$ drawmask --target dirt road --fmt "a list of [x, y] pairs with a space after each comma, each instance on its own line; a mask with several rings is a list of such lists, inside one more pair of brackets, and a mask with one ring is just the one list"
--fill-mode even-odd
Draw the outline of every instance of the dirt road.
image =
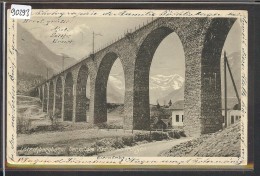
[[149, 143], [139, 145], [131, 147], [124, 148], [112, 151], [101, 153], [100, 152], [100, 156], [129, 156], [134, 157], [132, 156], [147, 157], [158, 156], [162, 151], [167, 150], [173, 147], [174, 146], [179, 144], [183, 142], [186, 142], [193, 139], [194, 138], [190, 138], [186, 137], [188, 138], [175, 139], [167, 141], [160, 141]]

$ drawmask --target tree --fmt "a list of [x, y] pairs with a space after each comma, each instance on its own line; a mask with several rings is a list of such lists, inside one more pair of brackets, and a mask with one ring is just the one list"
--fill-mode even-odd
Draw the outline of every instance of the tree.
[[160, 107], [160, 105], [157, 99], [157, 106], [156, 106], [158, 110]]
[[172, 106], [172, 101], [170, 100], [168, 104], [170, 108], [171, 104]]

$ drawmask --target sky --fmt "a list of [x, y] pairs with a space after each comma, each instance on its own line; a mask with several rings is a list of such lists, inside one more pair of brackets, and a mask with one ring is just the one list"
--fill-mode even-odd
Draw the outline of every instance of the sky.
[[[22, 21], [18, 21], [22, 26], [32, 33], [35, 38], [41, 41], [51, 50], [55, 53], [63, 53], [67, 55], [76, 59], [80, 59], [84, 57], [89, 55], [92, 51], [92, 35], [93, 31], [98, 34], [101, 34], [102, 36], [99, 35], [95, 37], [95, 47], [96, 49], [101, 47], [123, 35], [126, 30], [130, 29], [134, 30], [134, 28], [147, 22], [147, 20], [151, 21], [151, 18], [140, 18], [113, 17], [115, 18], [107, 17], [100, 18], [96, 17], [79, 17], [74, 19], [71, 23], [67, 23], [63, 25], [59, 24], [59, 26], [63, 26], [68, 28], [68, 33], [73, 41], [71, 44], [56, 44], [52, 43], [53, 39], [50, 37], [54, 30], [57, 24], [51, 24], [47, 25], [38, 23], [25, 23]], [[43, 18], [35, 17], [31, 20], [40, 20]], [[49, 20], [56, 20], [53, 18], [49, 18]]]
[[[41, 41], [52, 51], [57, 54], [63, 53], [78, 60], [89, 55], [92, 51], [92, 36], [93, 30], [95, 33], [102, 34], [95, 37], [95, 49], [103, 47], [108, 43], [123, 35], [126, 30], [133, 30], [140, 25], [146, 24], [152, 18], [132, 17], [108, 17], [104, 18], [92, 17], [83, 17], [79, 18], [75, 18], [72, 22], [63, 26], [68, 28], [69, 33], [72, 43], [70, 44], [60, 44], [52, 43], [53, 39], [51, 35], [56, 27], [55, 24], [44, 25], [46, 24], [25, 23], [22, 21], [18, 21], [21, 25], [33, 34], [35, 38]], [[184, 54], [182, 44], [178, 36], [174, 32], [164, 39], [156, 50], [152, 63], [150, 74], [152, 75], [161, 74], [165, 75], [178, 74], [184, 77], [184, 65], [185, 67]], [[225, 44], [224, 49], [229, 53], [235, 52], [240, 50], [240, 30], [239, 23], [236, 22], [230, 31]], [[110, 74], [121, 74], [122, 68], [120, 61], [117, 59]], [[38, 17], [31, 20], [42, 20]]]
[[[92, 51], [92, 35], [93, 31], [99, 35], [95, 37], [95, 48], [103, 48], [105, 45], [123, 35], [128, 30], [133, 30], [140, 25], [142, 25], [152, 20], [151, 18], [133, 17], [105, 17], [101, 18], [95, 17], [83, 17], [79, 18], [75, 18], [73, 21], [63, 26], [68, 28], [68, 33], [72, 42], [71, 44], [57, 44], [52, 42], [54, 38], [50, 37], [54, 32], [56, 25], [52, 24], [46, 25], [20, 21], [19, 22], [23, 27], [33, 34], [35, 38], [41, 41], [52, 51], [57, 54], [63, 53], [78, 60], [89, 55]], [[166, 75], [171, 75], [178, 74], [184, 78], [185, 76], [185, 57], [181, 41], [176, 33], [170, 33], [161, 43], [158, 47], [154, 55], [150, 71], [150, 76], [159, 74]], [[240, 45], [241, 41], [241, 30], [238, 22], [235, 22], [228, 35], [223, 48], [228, 54], [235, 52], [239, 52], [241, 47]], [[114, 64], [109, 74], [117, 76], [121, 75], [123, 82], [123, 71], [121, 63], [119, 59], [117, 59]], [[32, 18], [32, 20], [41, 20], [41, 18]]]

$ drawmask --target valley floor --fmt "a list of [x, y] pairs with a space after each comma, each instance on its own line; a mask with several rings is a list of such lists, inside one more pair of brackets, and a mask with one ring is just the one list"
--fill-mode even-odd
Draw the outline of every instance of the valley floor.
[[[28, 123], [28, 126], [25, 132], [23, 127], [17, 136], [17, 147], [18, 155], [35, 156], [67, 156], [89, 156], [118, 149], [129, 148], [133, 148], [137, 147], [141, 144], [153, 149], [155, 156], [158, 154], [159, 150], [166, 149], [173, 144], [177, 142], [186, 141], [187, 139], [178, 139], [169, 138], [161, 132], [153, 132], [156, 133], [153, 139], [151, 137], [148, 131], [144, 131], [134, 130], [133, 135], [131, 130], [100, 128], [96, 126], [92, 126], [85, 122], [76, 123], [68, 122], [60, 122], [59, 120], [55, 126], [46, 113], [42, 112], [41, 104], [38, 98], [31, 97], [20, 95], [18, 95], [18, 116], [17, 118], [18, 124], [23, 126]], [[108, 124], [122, 126], [122, 117], [119, 115], [121, 110], [117, 110], [108, 113]], [[157, 143], [156, 140], [168, 140]], [[165, 146], [164, 148], [160, 148], [160, 145]], [[137, 136], [138, 139], [134, 138]]]
[[[53, 124], [41, 109], [41, 104], [38, 98], [29, 97], [20, 95], [18, 97], [18, 115], [17, 120], [23, 120], [22, 122], [30, 121], [30, 128], [34, 129], [38, 129], [28, 133], [18, 133], [17, 138], [17, 147], [18, 155], [37, 156], [91, 156], [95, 155], [114, 156], [144, 156], [183, 157], [199, 156], [200, 157], [210, 157], [231, 156], [236, 157], [240, 155], [240, 123], [237, 123], [227, 128], [222, 131], [194, 138], [189, 137], [177, 139], [170, 138], [166, 135], [160, 132], [154, 132], [155, 134], [153, 139], [149, 136], [149, 132], [144, 132], [135, 130], [133, 135], [131, 130], [115, 129], [100, 129], [85, 122], [77, 123], [73, 124], [72, 122], [63, 122], [58, 127], [52, 130]], [[117, 112], [108, 113], [108, 123], [113, 124], [122, 124], [122, 118]], [[39, 125], [44, 128], [39, 129]]]

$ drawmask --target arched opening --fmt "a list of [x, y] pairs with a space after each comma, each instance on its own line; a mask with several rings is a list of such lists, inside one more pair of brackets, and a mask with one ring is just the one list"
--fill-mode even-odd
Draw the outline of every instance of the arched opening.
[[55, 114], [57, 118], [61, 118], [62, 104], [62, 81], [61, 77], [58, 77], [56, 84], [56, 88], [55, 103]]
[[88, 100], [89, 100], [86, 95], [86, 88], [88, 76], [88, 70], [86, 66], [84, 65], [82, 65], [79, 71], [77, 81], [76, 99], [76, 116], [75, 120], [76, 122], [80, 122], [87, 121], [87, 109], [89, 109], [87, 105]]
[[221, 100], [221, 81], [220, 66], [221, 54], [224, 44], [224, 43], [231, 28], [236, 19], [230, 18], [225, 19], [221, 18], [213, 19], [205, 35], [204, 43], [202, 52], [201, 69], [201, 117], [200, 121], [201, 127], [201, 134], [210, 133], [215, 132], [222, 129], [222, 123]]
[[135, 66], [134, 81], [134, 105], [133, 124], [133, 128], [136, 129], [146, 129], [146, 130], [150, 129], [150, 111], [149, 84], [149, 78], [150, 68], [153, 58], [155, 52], [157, 48], [164, 38], [174, 31], [173, 30], [167, 27], [160, 27], [151, 32], [146, 38], [142, 44], [138, 52]]
[[167, 126], [165, 127], [169, 129], [177, 127], [183, 127], [183, 123], [184, 101], [184, 92], [185, 70], [185, 58], [183, 46], [181, 41], [179, 37], [176, 33], [172, 32], [161, 41], [154, 54], [150, 68], [149, 81], [150, 112], [150, 120], [152, 129], [160, 129], [159, 125], [162, 121]]
[[69, 73], [71, 72], [67, 73], [65, 80], [65, 84], [64, 99], [64, 121], [72, 121], [73, 117], [73, 78], [71, 73]]
[[[233, 111], [239, 113], [241, 109], [240, 105], [241, 105], [238, 99], [239, 98], [241, 99], [241, 45], [241, 29], [238, 19], [233, 25], [227, 35], [222, 51], [221, 59], [220, 63], [221, 73], [221, 88], [222, 110], [222, 116], [225, 118], [221, 121], [223, 122], [223, 127], [228, 126], [231, 124], [231, 117], [232, 119], [231, 113], [228, 113], [229, 111]], [[227, 114], [225, 114], [225, 92], [224, 79], [225, 81], [224, 74], [224, 52], [226, 52], [226, 55], [228, 62], [237, 91], [239, 97], [238, 98], [236, 94], [236, 93], [228, 68], [226, 68], [226, 74], [227, 90], [226, 88], [227, 97]], [[239, 119], [237, 118], [236, 117], [235, 121]]]
[[48, 112], [51, 117], [53, 114], [53, 108], [54, 94], [54, 88], [53, 81], [50, 82], [49, 91], [49, 97]]
[[[109, 53], [105, 55], [100, 64], [96, 79], [95, 88], [94, 108], [95, 112], [94, 119], [94, 123], [102, 123], [107, 121], [107, 111], [108, 107], [107, 100], [107, 86], [109, 75], [109, 74], [114, 63], [118, 57], [117, 54], [113, 53]], [[115, 97], [117, 93], [118, 92], [114, 92]]]
[[47, 112], [47, 107], [48, 93], [48, 88], [47, 84], [45, 84], [43, 94], [44, 95], [43, 100], [43, 112]]
[[120, 59], [116, 59], [110, 71], [108, 80], [107, 85], [107, 105], [108, 103], [107, 112], [107, 123], [116, 127], [116, 128], [120, 128], [123, 127], [124, 111], [124, 105], [125, 85], [124, 70], [121, 62]]

